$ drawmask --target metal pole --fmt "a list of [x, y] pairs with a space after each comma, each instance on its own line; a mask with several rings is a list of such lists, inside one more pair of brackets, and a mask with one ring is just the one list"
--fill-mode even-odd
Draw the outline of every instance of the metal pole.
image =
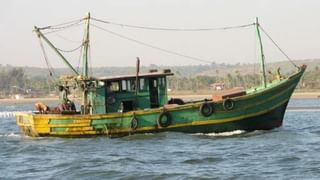
[[84, 46], [83, 63], [83, 73], [82, 75], [86, 78], [88, 78], [88, 57], [89, 41], [89, 32], [90, 18], [90, 14], [89, 12], [86, 18], [87, 22], [86, 20], [86, 26], [84, 42]]
[[[89, 40], [89, 32], [90, 18], [90, 14], [89, 12], [86, 18], [86, 26], [84, 42], [83, 62], [83, 70], [82, 75], [84, 79], [87, 79], [88, 77], [88, 58]], [[82, 100], [83, 114], [87, 114], [88, 112], [88, 90], [86, 81], [83, 81], [83, 96]], [[90, 108], [89, 113], [92, 113], [92, 111]]]
[[139, 77], [140, 65], [140, 61], [139, 57], [137, 57], [136, 66], [136, 76], [135, 89], [136, 103], [136, 107], [138, 103], [138, 97], [139, 83]]

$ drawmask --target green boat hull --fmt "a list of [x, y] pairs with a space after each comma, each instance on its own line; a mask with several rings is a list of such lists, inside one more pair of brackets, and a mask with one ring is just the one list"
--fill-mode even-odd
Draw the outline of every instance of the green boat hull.
[[269, 112], [256, 116], [242, 119], [237, 121], [233, 121], [228, 123], [218, 124], [203, 125], [197, 126], [188, 126], [180, 128], [172, 129], [170, 130], [173, 131], [188, 133], [212, 133], [212, 132], [216, 133], [229, 132], [237, 130], [251, 131], [258, 130], [268, 130], [279, 127], [282, 125], [283, 119], [285, 112], [287, 104], [287, 102], [279, 107]]
[[282, 124], [286, 108], [290, 98], [293, 92], [305, 70], [306, 66], [302, 66], [298, 72], [287, 78], [269, 83], [266, 88], [259, 88], [248, 90], [246, 95], [218, 101], [205, 101], [192, 102], [181, 105], [169, 105], [158, 108], [133, 111], [122, 113], [114, 113], [87, 115], [73, 114], [42, 114], [30, 113], [18, 114], [16, 118], [18, 125], [26, 136], [47, 136], [70, 137], [82, 137], [102, 135], [112, 137], [124, 136], [139, 133], [152, 133], [170, 131], [189, 133], [217, 133], [238, 130], [250, 131], [257, 130], [267, 130], [280, 127]]

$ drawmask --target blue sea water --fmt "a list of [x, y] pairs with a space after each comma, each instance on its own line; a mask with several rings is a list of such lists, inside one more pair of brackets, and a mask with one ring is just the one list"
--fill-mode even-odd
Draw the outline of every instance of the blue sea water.
[[[33, 103], [19, 104], [8, 104], [0, 103], [0, 179], [320, 179], [320, 109], [308, 109], [309, 106], [320, 106], [320, 99], [293, 99], [289, 104], [282, 127], [268, 131], [258, 131], [250, 132], [236, 131], [218, 134], [213, 133], [207, 134], [166, 133], [134, 135], [122, 138], [110, 139], [105, 137], [85, 138], [32, 138], [21, 135], [14, 118], [9, 114], [19, 111], [33, 111]], [[300, 107], [291, 109], [293, 107]]]

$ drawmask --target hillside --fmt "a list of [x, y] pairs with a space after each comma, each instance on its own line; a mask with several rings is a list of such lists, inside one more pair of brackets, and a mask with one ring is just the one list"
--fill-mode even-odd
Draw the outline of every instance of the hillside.
[[[258, 64], [238, 64], [234, 65], [218, 64], [213, 63], [210, 65], [184, 66], [158, 66], [154, 65], [141, 67], [141, 73], [146, 72], [150, 69], [171, 69], [176, 75], [168, 77], [168, 88], [175, 92], [187, 91], [198, 92], [205, 90], [210, 90], [210, 85], [217, 82], [224, 83], [225, 87], [229, 88], [241, 86], [247, 88], [255, 87], [261, 84]], [[56, 88], [57, 82], [50, 78], [48, 69], [44, 68], [26, 67], [16, 67], [8, 65], [4, 66], [0, 65], [0, 97], [9, 97], [13, 94], [22, 93], [32, 97], [48, 96], [48, 94], [54, 94]], [[298, 86], [298, 90], [305, 91], [316, 91], [320, 89], [320, 62], [319, 58], [314, 60], [304, 60], [296, 61], [297, 65], [305, 64], [308, 66], [307, 70]], [[101, 67], [93, 69], [93, 77], [131, 74], [135, 74], [135, 67]], [[279, 66], [281, 69], [281, 74], [285, 76], [289, 73], [291, 73], [297, 69], [288, 62], [279, 62], [266, 65], [267, 71], [270, 70], [274, 74]], [[73, 74], [65, 68], [54, 69], [55, 74]], [[267, 73], [267, 81], [271, 80], [275, 76]]]
[[[260, 64], [232, 64], [234, 65], [226, 64], [219, 64], [213, 63], [209, 65], [199, 65], [177, 66], [160, 66], [154, 65], [146, 66], [142, 66], [140, 72], [146, 72], [150, 69], [170, 69], [174, 72], [176, 76], [186, 77], [203, 76], [226, 76], [229, 74], [239, 74], [243, 75], [250, 74], [255, 74], [259, 73], [260, 68]], [[92, 68], [93, 76], [110, 76], [114, 75], [135, 74], [135, 67], [108, 67], [104, 67]], [[295, 70], [294, 66], [293, 66], [287, 61], [278, 62], [265, 65], [267, 70], [275, 71], [280, 66], [282, 74], [288, 74]], [[30, 67], [23, 67], [25, 74], [26, 75], [32, 78], [35, 77], [47, 77], [49, 74], [48, 69], [44, 68]], [[307, 72], [313, 70], [318, 66], [320, 68], [320, 59], [312, 59], [310, 60], [299, 60], [294, 62], [298, 65], [305, 64], [308, 65]], [[73, 74], [66, 68], [57, 68], [54, 73], [61, 74]], [[0, 64], [0, 71], [9, 70], [16, 67], [10, 65], [2, 66]]]
[[[236, 64], [238, 65], [229, 66], [225, 68], [216, 68], [214, 67], [208, 70], [195, 74], [196, 76], [198, 75], [211, 76], [217, 76], [217, 75], [221, 76], [225, 76], [230, 73], [231, 74], [240, 74], [244, 75], [249, 74], [258, 74], [260, 71], [260, 64]], [[276, 71], [279, 66], [282, 74], [290, 74], [297, 69], [288, 61], [280, 61], [282, 62], [278, 62], [267, 64], [266, 65], [266, 71], [272, 71], [272, 72]], [[307, 71], [308, 72], [312, 70], [316, 67], [320, 67], [320, 59], [314, 59], [310, 60], [302, 60], [294, 61], [295, 64], [299, 66], [300, 65], [305, 64], [308, 66]]]

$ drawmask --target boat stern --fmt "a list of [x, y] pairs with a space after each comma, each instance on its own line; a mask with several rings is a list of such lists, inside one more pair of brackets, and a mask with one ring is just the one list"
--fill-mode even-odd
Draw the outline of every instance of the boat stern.
[[17, 114], [16, 115], [16, 123], [19, 127], [22, 133], [25, 135], [33, 137], [39, 136], [39, 135], [35, 128], [34, 123], [34, 117], [32, 113], [19, 113]]

